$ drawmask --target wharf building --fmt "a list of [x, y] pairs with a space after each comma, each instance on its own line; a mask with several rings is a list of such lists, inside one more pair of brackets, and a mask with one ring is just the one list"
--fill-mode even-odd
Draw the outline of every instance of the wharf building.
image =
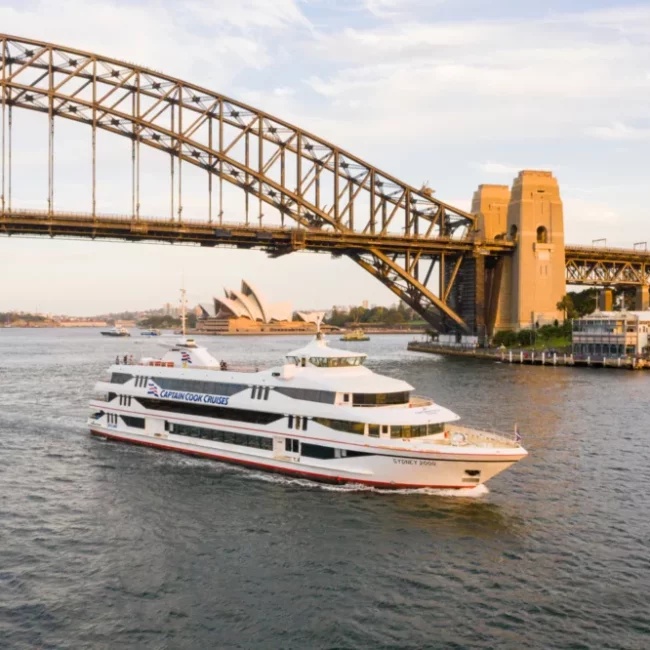
[[314, 334], [323, 316], [323, 312], [297, 312], [294, 317], [291, 302], [269, 303], [257, 288], [243, 279], [240, 290], [225, 289], [224, 297], [214, 297], [211, 303], [203, 303], [199, 305], [200, 314], [197, 319], [196, 334], [222, 335], [291, 334]]
[[589, 315], [573, 321], [572, 348], [574, 358], [581, 359], [585, 358], [600, 359], [607, 357], [636, 357], [648, 354], [648, 333], [650, 329], [650, 311], [597, 311]]

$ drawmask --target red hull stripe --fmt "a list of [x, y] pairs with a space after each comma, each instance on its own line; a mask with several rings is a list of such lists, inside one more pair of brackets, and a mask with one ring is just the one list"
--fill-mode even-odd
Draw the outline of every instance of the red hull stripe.
[[113, 434], [90, 429], [93, 435], [130, 443], [178, 452], [190, 455], [209, 458], [222, 461], [256, 468], [261, 470], [287, 474], [293, 476], [306, 478], [317, 481], [342, 484], [347, 483], [358, 484], [389, 489], [420, 489], [424, 488], [437, 489], [466, 489], [476, 487], [476, 485], [428, 485], [391, 483], [332, 476], [308, 471], [287, 469], [270, 464], [232, 458], [213, 453], [179, 448], [155, 442], [136, 440]]

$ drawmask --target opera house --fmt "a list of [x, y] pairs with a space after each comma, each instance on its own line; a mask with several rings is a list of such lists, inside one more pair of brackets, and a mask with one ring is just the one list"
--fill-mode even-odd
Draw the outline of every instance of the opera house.
[[196, 334], [229, 335], [266, 334], [302, 334], [316, 332], [318, 321], [322, 320], [323, 312], [296, 312], [297, 320], [293, 320], [292, 304], [290, 302], [268, 303], [259, 291], [248, 282], [242, 279], [240, 291], [225, 289], [225, 297], [214, 297], [212, 303], [198, 305], [201, 313], [197, 319]]

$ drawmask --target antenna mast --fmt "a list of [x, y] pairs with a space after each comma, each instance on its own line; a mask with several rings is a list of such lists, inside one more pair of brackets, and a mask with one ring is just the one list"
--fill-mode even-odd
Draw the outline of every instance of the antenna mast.
[[184, 277], [183, 279], [181, 291], [181, 314], [182, 336], [185, 337], [186, 335], [186, 291], [184, 285]]

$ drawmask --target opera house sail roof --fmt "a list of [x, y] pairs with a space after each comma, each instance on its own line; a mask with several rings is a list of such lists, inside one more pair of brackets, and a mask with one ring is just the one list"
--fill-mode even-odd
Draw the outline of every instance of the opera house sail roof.
[[[255, 286], [243, 279], [239, 291], [226, 288], [224, 297], [214, 297], [212, 303], [204, 303], [199, 305], [203, 319], [214, 319], [223, 320], [235, 318], [244, 318], [257, 323], [268, 324], [275, 322], [283, 322], [292, 321], [293, 314], [291, 302], [269, 303]], [[316, 323], [320, 313], [298, 312], [299, 321]]]

